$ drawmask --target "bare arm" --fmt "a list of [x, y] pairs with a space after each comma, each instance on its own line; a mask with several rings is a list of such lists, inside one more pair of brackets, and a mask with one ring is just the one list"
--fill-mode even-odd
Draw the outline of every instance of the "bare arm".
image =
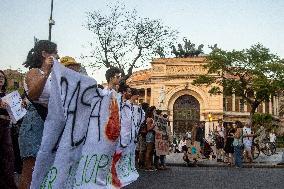
[[147, 118], [147, 131], [153, 130], [155, 126], [152, 118]]
[[40, 96], [41, 95], [44, 88], [46, 82], [49, 76], [53, 62], [53, 58], [51, 57], [50, 57], [46, 59], [42, 66], [43, 75], [39, 69], [31, 69], [27, 74], [25, 80], [26, 83], [28, 88], [28, 94], [29, 98], [33, 100], [37, 100]]
[[238, 128], [235, 134], [234, 133], [234, 138], [235, 138], [239, 139], [241, 135], [241, 129]]

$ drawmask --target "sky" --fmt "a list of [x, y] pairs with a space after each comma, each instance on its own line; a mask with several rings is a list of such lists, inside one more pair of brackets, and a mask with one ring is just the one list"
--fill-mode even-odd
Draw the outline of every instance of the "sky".
[[[179, 42], [182, 43], [182, 38], [186, 37], [196, 44], [212, 45], [217, 43], [220, 48], [227, 50], [239, 50], [247, 48], [258, 42], [269, 48], [274, 53], [284, 58], [284, 0], [171, 0], [119, 0], [124, 3], [128, 9], [137, 9], [139, 16], [155, 19], [160, 19], [166, 25], [179, 31]], [[48, 21], [50, 13], [50, 4], [51, 0], [0, 0], [0, 69], [20, 69], [24, 70], [22, 64], [25, 60], [28, 52], [33, 46], [34, 42], [34, 36], [40, 39], [48, 39]], [[93, 37], [92, 33], [83, 26], [86, 22], [86, 12], [97, 10], [106, 11], [106, 4], [115, 2], [115, 0], [54, 0], [54, 6], [53, 17], [56, 23], [52, 30], [52, 39], [58, 46], [58, 51], [60, 56], [72, 56], [78, 59], [82, 53], [86, 54], [91, 50], [85, 47]], [[88, 67], [87, 72], [100, 83], [104, 80], [104, 69], [94, 71]], [[208, 48], [204, 48], [205, 52], [209, 52]]]

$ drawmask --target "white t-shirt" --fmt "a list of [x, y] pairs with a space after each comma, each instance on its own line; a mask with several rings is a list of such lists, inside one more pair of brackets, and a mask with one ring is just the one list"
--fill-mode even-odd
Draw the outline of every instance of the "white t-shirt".
[[274, 142], [273, 143], [276, 141], [276, 135], [273, 133], [269, 133], [270, 142]]
[[245, 137], [245, 135], [253, 134], [252, 133], [251, 128], [245, 127], [243, 129], [243, 135], [244, 135], [243, 139], [243, 143], [247, 144], [251, 144], [253, 139], [253, 137]]
[[217, 131], [220, 137], [221, 136], [223, 139], [224, 137], [224, 127], [222, 126], [220, 127], [219, 125], [217, 128]]

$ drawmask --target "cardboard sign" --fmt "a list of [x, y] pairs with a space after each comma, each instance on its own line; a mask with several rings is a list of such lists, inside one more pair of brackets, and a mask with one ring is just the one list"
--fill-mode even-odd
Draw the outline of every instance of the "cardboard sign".
[[10, 93], [5, 96], [1, 98], [2, 101], [7, 103], [8, 105], [7, 112], [8, 112], [11, 119], [13, 123], [17, 123], [17, 121], [21, 119], [26, 113], [27, 112], [25, 108], [22, 107], [22, 99], [18, 91], [13, 91], [15, 92]]
[[154, 115], [155, 133], [155, 147], [157, 156], [164, 155], [169, 155], [169, 143], [168, 126], [168, 119], [161, 117], [163, 116]]

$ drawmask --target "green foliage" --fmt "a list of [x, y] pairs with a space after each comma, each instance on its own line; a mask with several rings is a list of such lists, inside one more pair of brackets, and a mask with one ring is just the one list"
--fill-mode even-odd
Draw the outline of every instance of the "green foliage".
[[270, 128], [272, 125], [273, 121], [273, 117], [269, 114], [267, 114], [255, 113], [253, 116], [253, 124], [256, 126], [264, 126], [266, 128]]
[[[219, 94], [223, 93], [225, 97], [234, 93], [238, 96], [240, 96], [251, 105], [252, 109], [251, 114], [253, 114], [260, 103], [270, 98], [271, 96], [276, 95], [284, 89], [284, 61], [280, 59], [277, 55], [272, 54], [269, 49], [260, 44], [256, 44], [247, 49], [240, 50], [226, 51], [219, 48], [214, 48], [207, 58], [208, 63], [205, 67], [208, 71], [208, 75], [202, 75], [192, 82], [195, 85], [203, 85], [212, 86], [212, 90], [208, 91], [212, 94]], [[211, 84], [217, 84], [219, 88]]]

